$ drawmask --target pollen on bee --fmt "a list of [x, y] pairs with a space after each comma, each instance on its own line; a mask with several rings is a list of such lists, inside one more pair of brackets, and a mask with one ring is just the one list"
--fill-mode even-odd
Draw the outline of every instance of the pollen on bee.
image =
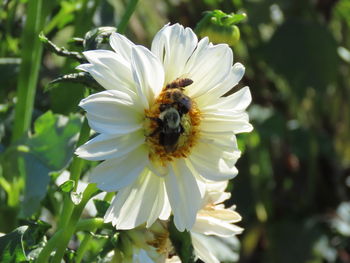
[[185, 114], [181, 114], [180, 125], [179, 129], [182, 131], [178, 135], [176, 142], [171, 148], [171, 150], [161, 141], [161, 134], [164, 128], [162, 122], [160, 119], [161, 109], [161, 105], [168, 105], [172, 106], [176, 104], [168, 90], [164, 86], [163, 90], [150, 108], [145, 110], [145, 116], [144, 127], [146, 142], [149, 147], [149, 159], [164, 166], [178, 158], [185, 158], [189, 156], [198, 139], [199, 133], [199, 127], [201, 120], [201, 114], [195, 102], [191, 98], [191, 107]]

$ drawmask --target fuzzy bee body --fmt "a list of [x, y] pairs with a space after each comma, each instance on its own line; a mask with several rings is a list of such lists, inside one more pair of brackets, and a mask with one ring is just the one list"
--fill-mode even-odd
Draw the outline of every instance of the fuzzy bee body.
[[170, 102], [159, 105], [159, 109], [160, 113], [157, 119], [158, 127], [155, 132], [153, 132], [151, 136], [153, 136], [159, 132], [159, 144], [163, 146], [166, 152], [173, 152], [176, 150], [178, 141], [180, 136], [184, 131], [184, 129], [181, 124], [181, 120], [184, 114], [187, 114], [191, 109], [192, 105], [192, 101], [188, 96], [184, 94], [184, 88], [192, 84], [194, 82], [190, 79], [186, 78], [177, 78], [176, 80], [166, 85], [164, 89], [166, 99]]

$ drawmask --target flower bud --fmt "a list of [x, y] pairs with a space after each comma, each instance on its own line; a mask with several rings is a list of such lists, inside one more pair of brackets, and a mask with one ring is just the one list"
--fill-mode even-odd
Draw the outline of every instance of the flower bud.
[[208, 12], [204, 17], [198, 24], [196, 28], [196, 31], [202, 38], [206, 36], [209, 37], [209, 40], [214, 43], [226, 43], [231, 46], [233, 46], [237, 44], [240, 38], [240, 32], [239, 28], [235, 25], [247, 17], [245, 14], [227, 14], [219, 10], [213, 10], [215, 11]]
[[240, 32], [238, 27], [234, 25], [230, 26], [220, 26], [213, 24], [211, 24], [211, 25], [203, 30], [200, 34], [201, 37], [205, 37], [205, 36], [209, 37], [210, 41], [214, 43], [226, 43], [231, 46], [232, 46], [236, 45], [240, 38]]
[[98, 27], [87, 32], [85, 35], [83, 43], [84, 47], [84, 50], [105, 49], [109, 49], [109, 45], [108, 44], [109, 40], [109, 36], [114, 32], [116, 32], [116, 28], [114, 27]]

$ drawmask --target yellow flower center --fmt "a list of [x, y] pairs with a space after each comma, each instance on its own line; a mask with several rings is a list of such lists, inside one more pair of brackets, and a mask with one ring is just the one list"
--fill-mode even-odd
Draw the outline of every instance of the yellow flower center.
[[165, 86], [162, 91], [156, 99], [154, 103], [149, 109], [145, 110], [145, 120], [144, 125], [146, 140], [150, 150], [149, 155], [150, 160], [165, 166], [176, 158], [186, 158], [190, 153], [198, 138], [200, 121], [201, 121], [201, 114], [195, 102], [183, 93], [184, 87], [176, 87], [177, 80], [172, 83]]

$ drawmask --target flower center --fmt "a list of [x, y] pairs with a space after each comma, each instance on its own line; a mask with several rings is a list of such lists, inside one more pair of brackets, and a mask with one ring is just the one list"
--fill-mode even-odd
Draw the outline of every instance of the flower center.
[[156, 99], [154, 103], [145, 113], [146, 118], [144, 124], [146, 140], [150, 150], [149, 157], [151, 161], [159, 163], [163, 166], [177, 158], [185, 158], [189, 155], [192, 148], [195, 144], [198, 138], [201, 115], [196, 103], [189, 97], [184, 94], [184, 87], [192, 84], [192, 80], [188, 79], [176, 79], [175, 81], [165, 86], [162, 91]]

